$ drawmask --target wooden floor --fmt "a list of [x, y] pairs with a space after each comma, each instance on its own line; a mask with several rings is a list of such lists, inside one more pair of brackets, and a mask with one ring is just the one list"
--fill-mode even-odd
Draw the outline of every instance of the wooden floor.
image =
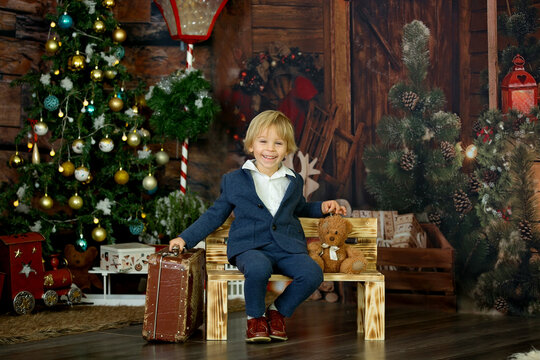
[[355, 330], [355, 305], [308, 302], [301, 306], [287, 323], [289, 341], [264, 344], [248, 344], [244, 343], [245, 325], [245, 314], [236, 312], [229, 314], [229, 340], [222, 342], [204, 340], [203, 328], [199, 330], [184, 344], [148, 343], [141, 337], [141, 325], [121, 329], [64, 336], [37, 342], [0, 346], [0, 359], [37, 360], [58, 359], [216, 359], [293, 359], [297, 360], [338, 359], [400, 359], [428, 360], [439, 359], [505, 359], [515, 352], [526, 352], [534, 348], [540, 349], [540, 318], [529, 318], [437, 312], [415, 308], [388, 308], [386, 312], [386, 341], [365, 341]]

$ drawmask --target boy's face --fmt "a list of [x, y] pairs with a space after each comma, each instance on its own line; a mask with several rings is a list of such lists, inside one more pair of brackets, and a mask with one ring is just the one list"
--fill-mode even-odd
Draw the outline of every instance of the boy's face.
[[252, 145], [248, 150], [253, 153], [256, 160], [256, 166], [260, 172], [269, 176], [275, 173], [279, 168], [283, 159], [284, 159], [287, 154], [287, 142], [279, 136], [274, 126], [270, 126], [262, 131], [254, 140]]

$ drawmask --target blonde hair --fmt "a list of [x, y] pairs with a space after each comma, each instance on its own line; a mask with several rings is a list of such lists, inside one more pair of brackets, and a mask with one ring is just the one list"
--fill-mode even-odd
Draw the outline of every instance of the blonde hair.
[[286, 115], [279, 111], [272, 110], [268, 110], [262, 112], [253, 118], [248, 128], [244, 142], [244, 149], [247, 153], [251, 153], [249, 149], [252, 147], [256, 137], [260, 135], [265, 130], [271, 126], [274, 126], [278, 135], [287, 142], [287, 154], [294, 153], [297, 149], [297, 147], [294, 136], [294, 130], [291, 121]]

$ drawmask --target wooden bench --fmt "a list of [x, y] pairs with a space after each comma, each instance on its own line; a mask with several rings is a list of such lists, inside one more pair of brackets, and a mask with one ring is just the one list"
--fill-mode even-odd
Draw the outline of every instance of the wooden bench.
[[[364, 340], [384, 340], [385, 332], [385, 288], [384, 275], [376, 270], [377, 256], [376, 234], [377, 230], [377, 218], [348, 218], [354, 227], [348, 237], [357, 239], [355, 245], [362, 249], [368, 263], [366, 271], [360, 274], [324, 273], [324, 281], [344, 281], [357, 283], [357, 333], [364, 333]], [[226, 241], [232, 220], [228, 219], [220, 228], [206, 238], [207, 299], [206, 304], [206, 328], [207, 340], [227, 340], [227, 315], [228, 281], [238, 281], [244, 280], [243, 274], [237, 270], [226, 270], [224, 265], [228, 264], [226, 254]], [[318, 219], [300, 218], [306, 237], [311, 238], [318, 238]], [[282, 275], [275, 274], [271, 276], [270, 281], [290, 281], [291, 279]]]

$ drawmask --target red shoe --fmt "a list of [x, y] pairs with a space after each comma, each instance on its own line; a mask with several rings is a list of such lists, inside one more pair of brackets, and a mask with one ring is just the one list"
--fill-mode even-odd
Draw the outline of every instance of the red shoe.
[[267, 321], [268, 319], [268, 324], [270, 329], [269, 334], [270, 338], [277, 340], [281, 340], [284, 341], [288, 339], [285, 328], [285, 319], [283, 315], [279, 311], [273, 310], [268, 309], [266, 313]]
[[247, 320], [246, 341], [247, 342], [257, 343], [262, 342], [270, 342], [271, 338], [269, 337], [269, 333], [267, 320], [264, 316], [262, 317], [249, 319]]

